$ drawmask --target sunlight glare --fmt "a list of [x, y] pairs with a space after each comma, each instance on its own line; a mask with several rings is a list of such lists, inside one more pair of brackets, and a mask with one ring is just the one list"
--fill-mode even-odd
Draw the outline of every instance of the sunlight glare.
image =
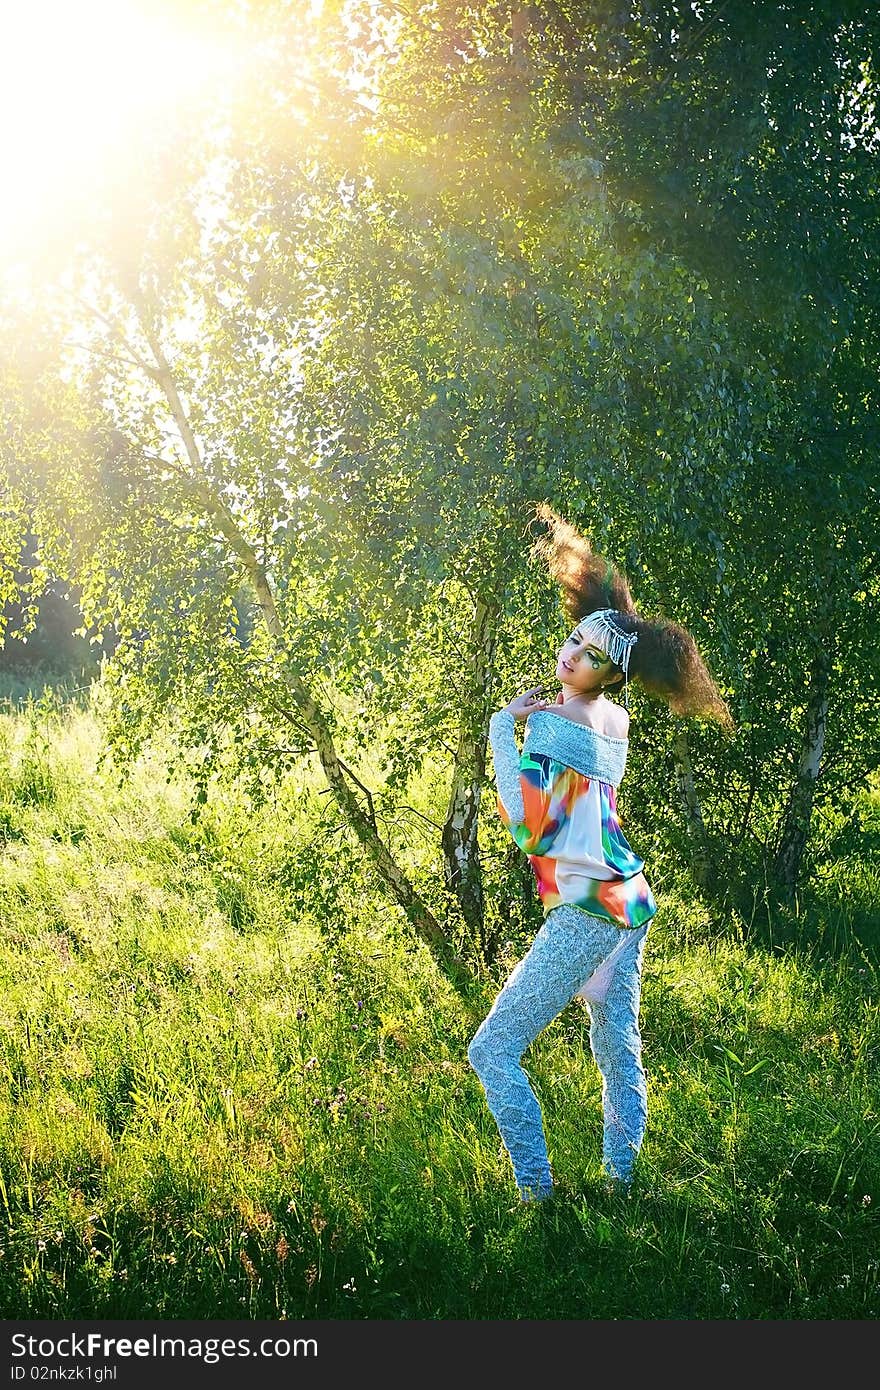
[[221, 44], [170, 19], [168, 5], [151, 7], [145, 0], [44, 0], [26, 5], [7, 0], [3, 12], [0, 70], [0, 254], [4, 262], [27, 251], [29, 241], [44, 224], [76, 220], [76, 203], [87, 193], [90, 176], [118, 161], [136, 159], [138, 143], [154, 128], [164, 127], [177, 108], [229, 67], [230, 57]]

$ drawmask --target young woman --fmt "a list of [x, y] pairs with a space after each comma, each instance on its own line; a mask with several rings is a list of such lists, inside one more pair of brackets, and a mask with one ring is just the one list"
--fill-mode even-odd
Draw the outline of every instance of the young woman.
[[[628, 748], [628, 681], [638, 681], [648, 693], [664, 699], [676, 714], [715, 718], [731, 731], [731, 716], [688, 631], [674, 621], [646, 619], [636, 612], [626, 580], [616, 567], [593, 552], [588, 541], [545, 503], [535, 510], [548, 529], [532, 548], [561, 587], [564, 607], [576, 625], [558, 650], [555, 677], [563, 687], [552, 702], [541, 685], [525, 692], [493, 715], [489, 727], [501, 819], [532, 865], [545, 916], [529, 952], [515, 967], [469, 1046], [468, 1057], [480, 1080], [510, 1159], [522, 1201], [542, 1200], [554, 1191], [540, 1108], [520, 1061], [525, 1049], [577, 994], [584, 1000], [590, 1016], [590, 1043], [602, 1080], [604, 1165], [611, 1187], [628, 1189], [645, 1130], [647, 1105], [638, 1018], [643, 947], [656, 906], [639, 857], [627, 843], [616, 816], [616, 790], [623, 776]], [[521, 752], [514, 736], [515, 724], [528, 721]], [[622, 706], [607, 697], [618, 691], [624, 696]]]

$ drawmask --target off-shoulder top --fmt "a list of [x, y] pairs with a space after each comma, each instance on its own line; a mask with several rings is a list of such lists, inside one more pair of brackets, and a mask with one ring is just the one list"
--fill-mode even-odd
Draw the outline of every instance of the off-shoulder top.
[[609, 736], [546, 709], [529, 714], [521, 753], [516, 744], [514, 715], [503, 709], [490, 718], [489, 733], [495, 771], [498, 813], [515, 841], [529, 858], [545, 914], [561, 903], [570, 903], [590, 914], [625, 928], [640, 927], [654, 915], [657, 906], [643, 873], [643, 862], [628, 844], [617, 817], [616, 792], [624, 774], [629, 740]]

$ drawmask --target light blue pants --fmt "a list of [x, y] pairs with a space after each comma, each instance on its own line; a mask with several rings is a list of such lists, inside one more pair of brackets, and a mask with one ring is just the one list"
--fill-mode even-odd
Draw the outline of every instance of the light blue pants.
[[577, 994], [582, 994], [590, 1014], [590, 1044], [602, 1081], [604, 1167], [609, 1176], [628, 1183], [643, 1139], [647, 1115], [647, 1099], [638, 1022], [642, 960], [648, 924], [634, 930], [618, 928], [565, 903], [549, 911], [527, 955], [515, 966], [469, 1046], [468, 1057], [486, 1093], [487, 1102], [512, 1163], [516, 1183], [524, 1200], [541, 1199], [553, 1188], [540, 1107], [519, 1060], [528, 1046]]

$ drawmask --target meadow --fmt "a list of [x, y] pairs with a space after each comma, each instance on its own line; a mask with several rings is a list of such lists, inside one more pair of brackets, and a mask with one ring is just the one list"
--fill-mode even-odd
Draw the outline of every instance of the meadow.
[[[338, 829], [316, 772], [285, 783], [274, 803], [256, 812], [227, 789], [191, 820], [185, 777], [167, 779], [159, 754], [144, 756], [122, 781], [96, 768], [102, 732], [87, 688], [48, 687], [38, 699], [5, 677], [0, 706], [0, 1059], [0, 1317], [23, 1319], [868, 1319], [880, 1316], [878, 1010], [880, 797], [865, 791], [858, 835], [791, 910], [760, 924], [718, 915], [683, 884], [665, 890], [646, 953], [641, 1019], [651, 1108], [637, 1185], [629, 1199], [607, 1194], [601, 1177], [601, 1089], [581, 1005], [572, 1004], [527, 1053], [526, 1066], [542, 1102], [560, 1198], [543, 1206], [521, 1207], [493, 1122], [466, 1058], [467, 1042], [523, 944], [513, 940], [467, 997], [444, 978]], [[444, 789], [428, 773], [408, 795], [427, 815]]]

